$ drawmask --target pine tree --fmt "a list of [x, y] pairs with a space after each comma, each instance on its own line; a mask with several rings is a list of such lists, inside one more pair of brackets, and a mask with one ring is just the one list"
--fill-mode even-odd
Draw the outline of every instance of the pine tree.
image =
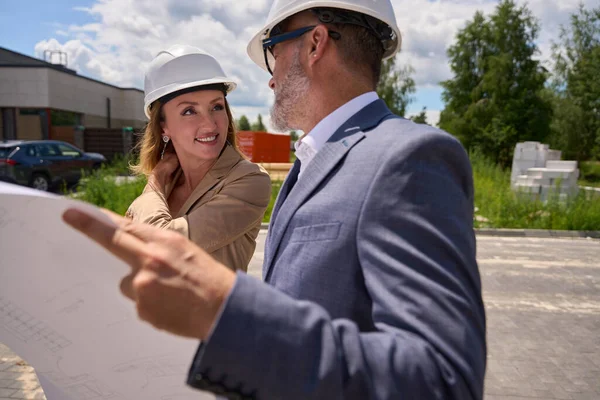
[[257, 121], [256, 123], [252, 124], [252, 129], [253, 131], [266, 132], [267, 130], [262, 120], [262, 115], [260, 114], [258, 114]]
[[242, 131], [247, 131], [251, 130], [251, 127], [248, 118], [244, 115], [242, 115], [239, 119], [237, 125], [238, 129]]

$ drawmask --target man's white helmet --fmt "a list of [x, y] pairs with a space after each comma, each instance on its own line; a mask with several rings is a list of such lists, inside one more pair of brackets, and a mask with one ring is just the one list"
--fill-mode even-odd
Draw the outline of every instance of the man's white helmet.
[[211, 55], [204, 51], [195, 47], [186, 45], [174, 45], [167, 50], [159, 52], [149, 65], [145, 75], [144, 89], [145, 97], [144, 111], [147, 117], [150, 118], [150, 107], [153, 102], [165, 96], [184, 89], [200, 86], [215, 84], [225, 84], [226, 94], [236, 88], [236, 83], [227, 77], [217, 60]]
[[[400, 50], [401, 44], [401, 34], [396, 22], [394, 11], [390, 0], [331, 0], [327, 1], [317, 0], [275, 0], [268, 15], [266, 25], [255, 35], [249, 43], [247, 49], [248, 54], [253, 61], [262, 68], [267, 70], [267, 66], [265, 63], [265, 54], [263, 50], [262, 41], [269, 38], [272, 29], [281, 22], [287, 18], [293, 15], [306, 10], [316, 8], [334, 8], [358, 12], [374, 18], [388, 25], [394, 33], [391, 45], [387, 47], [382, 58], [386, 59], [393, 56]], [[269, 53], [267, 57], [272, 57]]]

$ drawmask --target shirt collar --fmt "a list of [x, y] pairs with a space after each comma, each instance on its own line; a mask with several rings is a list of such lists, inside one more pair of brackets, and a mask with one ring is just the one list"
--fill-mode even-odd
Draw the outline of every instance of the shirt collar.
[[[371, 91], [358, 96], [341, 106], [324, 118], [306, 135], [298, 141], [309, 146], [313, 149], [315, 153], [319, 151], [334, 133], [338, 130], [340, 126], [356, 113], [369, 104], [375, 101], [379, 98], [375, 91]], [[296, 149], [298, 149], [299, 144], [296, 142]]]

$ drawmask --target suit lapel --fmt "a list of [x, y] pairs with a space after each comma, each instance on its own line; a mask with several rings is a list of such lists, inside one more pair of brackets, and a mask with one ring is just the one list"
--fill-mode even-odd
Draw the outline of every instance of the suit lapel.
[[287, 197], [290, 191], [290, 187], [295, 185], [297, 180], [300, 169], [300, 161], [296, 160], [293, 165], [284, 182], [278, 194], [273, 210], [270, 222], [274, 221], [276, 216], [278, 213], [281, 206]]
[[274, 230], [274, 223], [281, 207], [289, 194], [291, 186], [294, 186], [297, 180], [300, 169], [300, 161], [296, 160], [280, 189], [277, 196], [270, 219], [264, 249], [263, 276], [263, 280], [266, 276], [266, 271], [267, 261], [270, 256], [270, 243]]
[[[365, 131], [377, 125], [385, 118], [392, 115], [381, 99], [368, 105], [348, 120], [338, 129], [318, 152], [308, 165], [287, 197], [278, 196], [277, 213], [273, 215], [269, 229], [271, 234], [267, 237], [268, 251], [265, 255], [265, 260], [263, 268], [263, 276], [266, 281], [272, 269], [274, 260], [276, 256], [283, 237], [291, 219], [297, 210], [318, 187], [322, 181], [326, 178], [352, 147], [365, 137]], [[286, 184], [291, 180], [287, 177]]]

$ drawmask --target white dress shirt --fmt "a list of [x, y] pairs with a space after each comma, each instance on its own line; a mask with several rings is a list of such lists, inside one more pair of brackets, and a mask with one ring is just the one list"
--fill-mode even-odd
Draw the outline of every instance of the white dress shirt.
[[329, 139], [339, 128], [347, 120], [366, 106], [379, 98], [375, 91], [371, 91], [354, 98], [331, 113], [323, 119], [307, 134], [300, 139], [295, 144], [295, 153], [301, 164], [299, 174], [299, 178], [310, 162], [318, 152]]

